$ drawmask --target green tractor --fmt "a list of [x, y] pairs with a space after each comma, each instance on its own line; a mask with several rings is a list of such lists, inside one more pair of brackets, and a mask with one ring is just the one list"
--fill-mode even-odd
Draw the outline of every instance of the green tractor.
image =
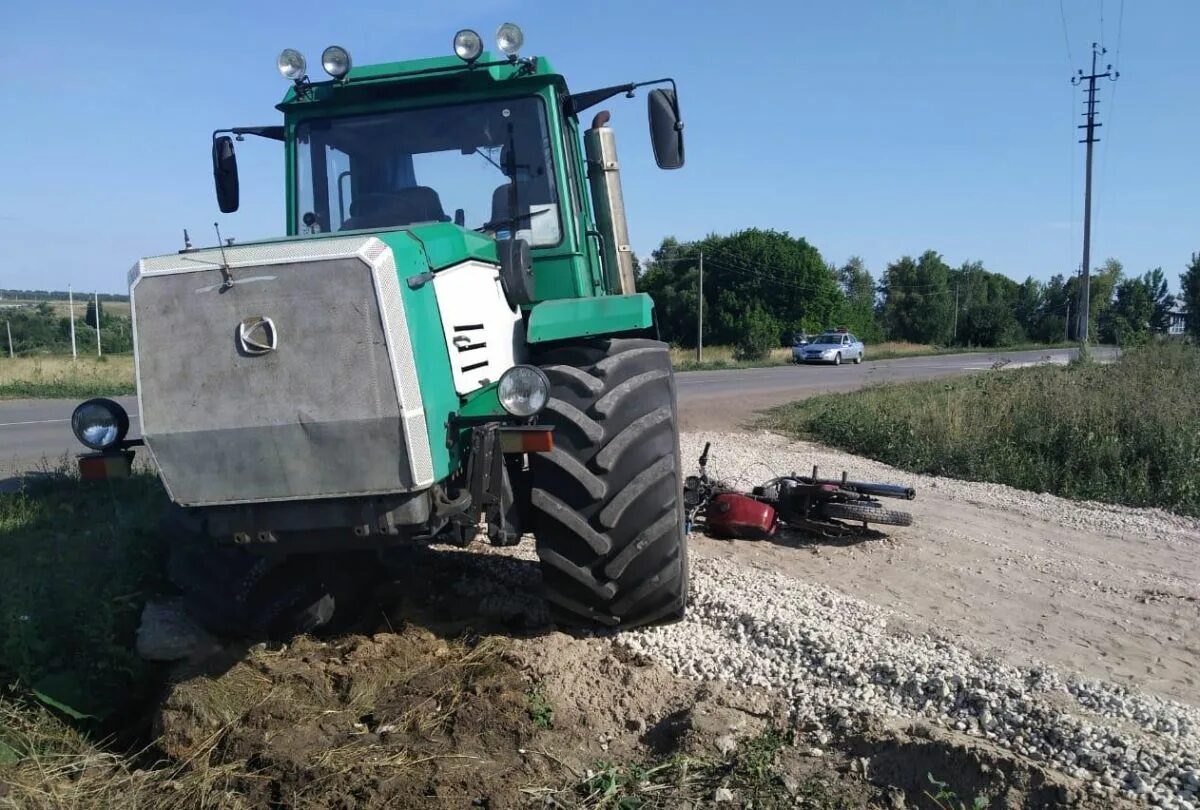
[[[279, 106], [283, 124], [215, 131], [212, 154], [218, 206], [228, 214], [240, 204], [234, 141], [252, 135], [281, 142], [286, 169], [286, 237], [243, 244], [217, 237], [217, 246], [142, 259], [129, 272], [141, 434], [173, 504], [169, 518], [170, 572], [196, 619], [221, 634], [285, 634], [319, 627], [362, 593], [380, 552], [400, 543], [469, 543], [482, 531], [492, 544], [507, 545], [533, 534], [551, 617], [560, 624], [624, 628], [676, 620], [684, 613], [688, 578], [674, 379], [666, 345], [656, 340], [653, 301], [636, 290], [612, 130], [603, 111], [581, 132], [581, 114], [610, 98], [648, 85], [649, 130], [657, 164], [666, 170], [683, 166], [682, 126], [673, 79], [634, 83], [574, 94], [544, 58], [521, 56], [521, 29], [506, 23], [497, 33], [498, 54], [485, 52], [477, 32], [459, 31], [450, 56], [360, 67], [337, 45], [321, 54], [328, 81], [310, 82], [302, 54], [288, 48], [277, 63], [290, 88]], [[79, 460], [86, 477], [103, 477], [127, 469], [137, 440], [126, 439], [129, 418], [116, 402], [92, 399], [75, 409], [73, 431], [92, 452]]]

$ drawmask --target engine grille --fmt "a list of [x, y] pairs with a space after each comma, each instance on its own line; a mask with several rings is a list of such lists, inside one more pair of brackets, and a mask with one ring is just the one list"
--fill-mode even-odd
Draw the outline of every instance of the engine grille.
[[433, 483], [432, 460], [405, 314], [391, 249], [371, 236], [229, 247], [224, 256], [233, 284], [225, 285], [220, 251], [210, 250], [143, 260], [130, 273], [142, 431], [173, 500], [189, 506], [382, 494], [417, 489]]

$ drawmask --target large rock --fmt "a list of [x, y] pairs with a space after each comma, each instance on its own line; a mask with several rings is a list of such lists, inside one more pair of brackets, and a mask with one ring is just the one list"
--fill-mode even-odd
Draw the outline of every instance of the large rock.
[[218, 641], [193, 621], [184, 608], [180, 598], [148, 602], [144, 607], [137, 633], [136, 650], [143, 659], [154, 661], [176, 661], [200, 656], [219, 648]]

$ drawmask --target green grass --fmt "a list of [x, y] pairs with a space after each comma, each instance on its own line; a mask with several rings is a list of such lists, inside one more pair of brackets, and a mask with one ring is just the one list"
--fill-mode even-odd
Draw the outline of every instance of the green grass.
[[47, 355], [38, 357], [20, 358], [0, 357], [0, 399], [23, 398], [61, 398], [84, 399], [95, 396], [115, 396], [135, 393], [132, 355], [114, 355], [101, 357], [83, 356], [74, 361], [68, 356]]
[[1163, 344], [1127, 352], [1116, 364], [1076, 364], [987, 372], [954, 379], [874, 386], [854, 393], [825, 395], [771, 410], [761, 425], [790, 435], [809, 438], [912, 471], [1001, 483], [1028, 490], [1127, 505], [1162, 507], [1188, 516], [1200, 514], [1200, 349], [1182, 344]]
[[526, 696], [528, 714], [538, 729], [550, 729], [554, 727], [554, 709], [546, 696], [543, 688], [539, 686], [529, 691]]
[[[632, 810], [636, 808], [701, 806], [712, 798], [718, 788], [727, 788], [733, 792], [740, 806], [771, 808], [793, 806], [793, 801], [784, 784], [778, 765], [780, 753], [790, 742], [785, 734], [775, 729], [767, 729], [755, 737], [743, 741], [729, 756], [712, 759], [677, 755], [655, 762], [640, 764], [599, 763], [575, 788], [572, 806], [597, 809]], [[804, 786], [805, 795], [830, 799], [829, 803], [809, 803], [809, 807], [833, 810], [844, 807], [814, 784]]]
[[120, 481], [84, 482], [66, 472], [31, 482], [16, 492], [0, 493], [0, 675], [0, 684], [17, 684], [23, 693], [78, 719], [100, 721], [137, 698], [152, 674], [134, 652], [134, 634], [147, 591], [161, 583], [162, 550], [156, 524], [166, 499], [157, 478], [144, 474]]

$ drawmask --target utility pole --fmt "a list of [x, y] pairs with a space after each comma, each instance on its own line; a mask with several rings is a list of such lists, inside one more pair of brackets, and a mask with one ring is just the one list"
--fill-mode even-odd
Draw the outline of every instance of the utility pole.
[[1113, 72], [1110, 65], [1106, 65], [1104, 73], [1097, 73], [1097, 59], [1107, 51], [1096, 43], [1092, 43], [1092, 62], [1090, 74], [1085, 75], [1082, 69], [1070, 80], [1074, 86], [1087, 82], [1085, 94], [1087, 111], [1085, 115], [1087, 123], [1078, 127], [1086, 130], [1086, 137], [1078, 142], [1086, 144], [1086, 165], [1084, 227], [1079, 310], [1078, 314], [1080, 321], [1078, 336], [1081, 345], [1086, 347], [1089, 337], [1091, 205], [1092, 183], [1093, 146], [1099, 139], [1095, 137], [1095, 129], [1103, 125], [1095, 122], [1096, 108], [1096, 79], [1107, 78], [1115, 82], [1119, 77], [1119, 72]]
[[15, 357], [11, 332], [11, 322], [6, 320], [6, 326], [10, 359]]
[[69, 300], [69, 310], [70, 332], [73, 360], [77, 360], [77, 355], [75, 331], [75, 323], [73, 305], [73, 292], [71, 286], [68, 284]]
[[1070, 342], [1070, 317], [1071, 303], [1068, 297], [1066, 304], [1066, 312], [1065, 329], [1064, 342]]
[[959, 288], [957, 284], [955, 287], [955, 297], [953, 319], [952, 336], [952, 340], [956, 342], [957, 334], [958, 307], [959, 297]]
[[100, 313], [100, 308], [98, 298], [98, 292], [94, 292], [94, 307], [96, 326], [97, 348], [97, 357], [102, 356], [101, 342]]
[[699, 281], [698, 285], [697, 320], [697, 350], [696, 357], [697, 363], [702, 363], [703, 327], [703, 274], [704, 270], [703, 259], [703, 251], [699, 251]]

